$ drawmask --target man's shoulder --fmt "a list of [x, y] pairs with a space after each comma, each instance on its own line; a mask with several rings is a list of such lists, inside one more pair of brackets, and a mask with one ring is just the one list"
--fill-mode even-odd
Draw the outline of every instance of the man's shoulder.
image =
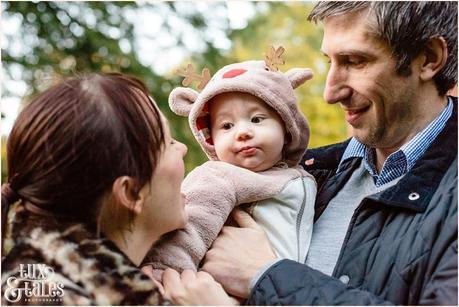
[[346, 140], [346, 141], [321, 147], [310, 149], [307, 150], [300, 163], [303, 168], [308, 171], [318, 169], [328, 169], [332, 170], [337, 168], [340, 162], [341, 158], [349, 143], [351, 139]]

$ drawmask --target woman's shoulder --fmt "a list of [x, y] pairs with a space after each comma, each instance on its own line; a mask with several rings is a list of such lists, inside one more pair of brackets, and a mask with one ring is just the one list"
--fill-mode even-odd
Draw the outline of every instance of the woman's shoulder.
[[2, 262], [2, 302], [11, 304], [21, 296], [19, 303], [33, 305], [41, 304], [88, 305], [137, 305], [141, 304], [152, 305], [160, 305], [166, 303], [155, 286], [148, 277], [141, 272], [113, 243], [106, 239], [93, 238], [82, 225], [77, 224], [58, 231], [46, 230], [40, 227], [31, 228], [28, 236], [20, 240], [11, 250]]

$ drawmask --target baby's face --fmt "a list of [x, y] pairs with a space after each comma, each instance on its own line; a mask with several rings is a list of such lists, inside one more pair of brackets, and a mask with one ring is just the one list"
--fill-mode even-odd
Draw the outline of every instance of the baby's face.
[[282, 159], [282, 153], [285, 137], [285, 131], [284, 124], [279, 115], [260, 99], [250, 94], [233, 92], [221, 94], [213, 98], [209, 106], [211, 122], [211, 133], [217, 156], [222, 161], [254, 171], [261, 171], [269, 169]]

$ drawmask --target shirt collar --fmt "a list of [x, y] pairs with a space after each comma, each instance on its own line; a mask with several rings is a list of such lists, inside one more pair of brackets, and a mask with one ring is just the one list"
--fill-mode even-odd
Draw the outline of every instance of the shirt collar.
[[[436, 119], [435, 119], [425, 128], [407, 143], [402, 146], [399, 150], [391, 154], [388, 158], [394, 155], [392, 158], [398, 157], [394, 160], [400, 161], [402, 159], [406, 159], [407, 166], [405, 173], [409, 171], [442, 130], [452, 113], [453, 107], [452, 99], [448, 96], [448, 102], [447, 106]], [[374, 160], [374, 153], [373, 149], [366, 146], [353, 137], [350, 141], [340, 161], [337, 172], [341, 171], [342, 164], [347, 160], [353, 158], [363, 158], [366, 167], [372, 176], [377, 176]]]
[[435, 119], [425, 128], [420, 132], [409, 142], [403, 145], [400, 149], [406, 156], [408, 166], [408, 170], [410, 170], [430, 145], [433, 141], [443, 129], [447, 121], [450, 117], [452, 113], [453, 109], [453, 105], [452, 101], [448, 96], [448, 102], [447, 106], [436, 119]]

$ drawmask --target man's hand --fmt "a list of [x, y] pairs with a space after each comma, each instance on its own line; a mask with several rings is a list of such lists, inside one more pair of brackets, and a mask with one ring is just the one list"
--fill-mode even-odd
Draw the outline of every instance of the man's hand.
[[247, 298], [250, 293], [250, 283], [255, 274], [266, 264], [276, 259], [266, 235], [262, 228], [255, 222], [249, 214], [237, 208], [233, 212], [234, 219], [241, 228], [227, 226], [223, 227], [221, 234], [214, 242], [211, 248], [207, 253], [204, 260], [203, 270], [211, 274], [224, 288], [230, 294], [242, 298]]

